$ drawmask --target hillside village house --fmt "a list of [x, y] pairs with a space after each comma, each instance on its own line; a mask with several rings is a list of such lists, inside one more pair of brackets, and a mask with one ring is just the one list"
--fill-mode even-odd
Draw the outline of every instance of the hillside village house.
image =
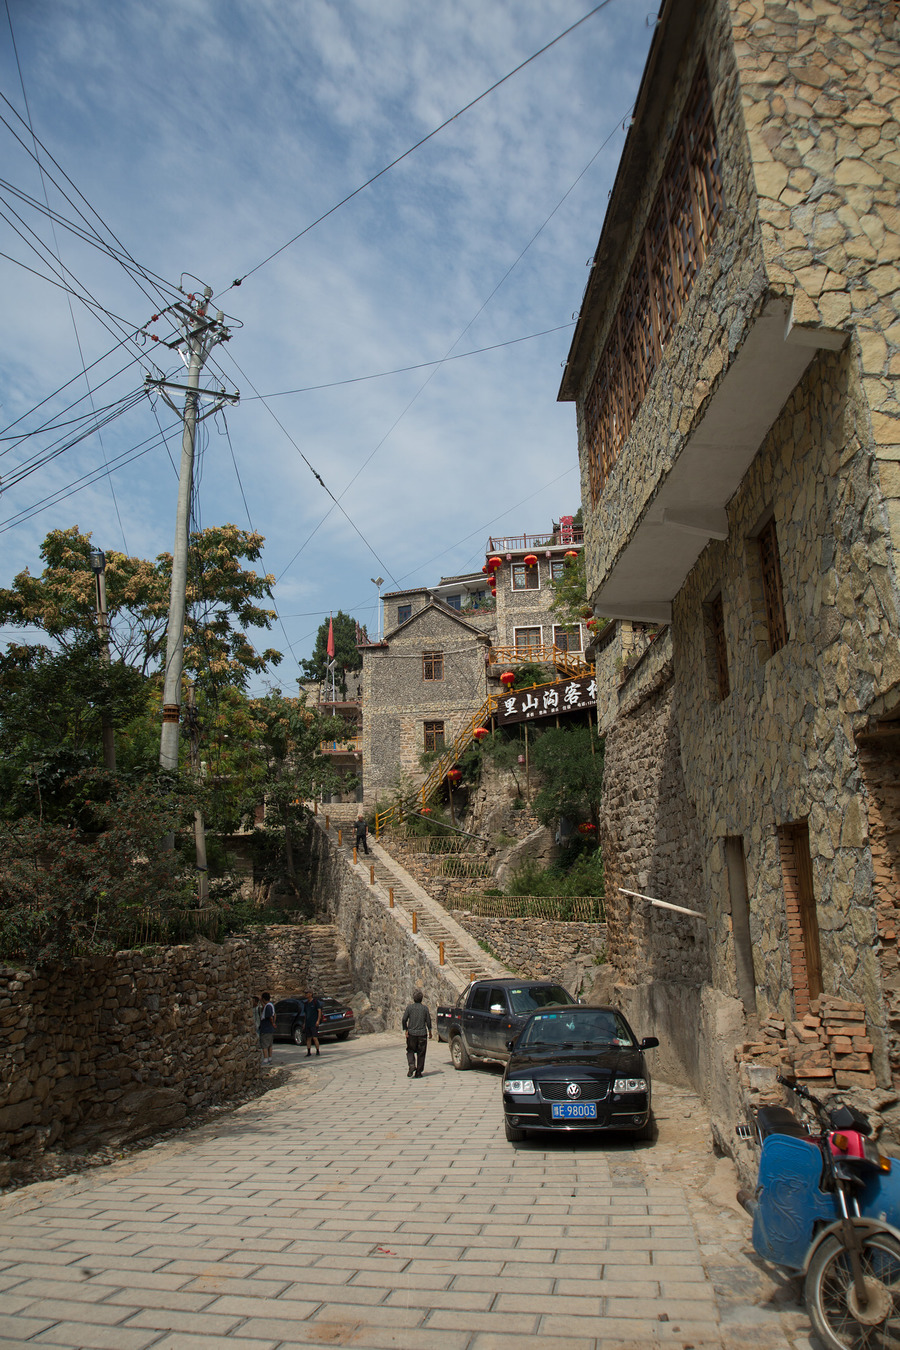
[[[662, 1058], [705, 1090], [734, 1077], [734, 1044], [753, 1039], [757, 1018], [803, 1019], [822, 995], [864, 1005], [866, 1021], [857, 1037], [795, 1054], [798, 1074], [864, 1087], [900, 1082], [900, 663], [897, 556], [900, 539], [900, 21], [897, 4], [862, 0], [664, 0], [558, 397], [577, 406], [589, 596], [597, 614], [665, 626], [617, 691], [607, 738], [603, 829], [610, 929], [610, 958], [637, 1026], [664, 1039]], [[668, 914], [619, 888], [697, 909], [703, 918]]]
[[450, 744], [459, 730], [483, 705], [489, 693], [500, 693], [499, 674], [528, 660], [551, 667], [579, 660], [587, 631], [580, 625], [567, 627], [551, 614], [552, 581], [561, 575], [567, 553], [579, 553], [582, 546], [582, 529], [565, 516], [548, 532], [488, 539], [483, 571], [441, 579], [437, 585], [384, 594], [383, 641], [363, 644], [362, 743], [364, 798], [367, 805], [386, 799], [402, 777], [417, 784], [426, 776], [420, 762], [422, 754]]

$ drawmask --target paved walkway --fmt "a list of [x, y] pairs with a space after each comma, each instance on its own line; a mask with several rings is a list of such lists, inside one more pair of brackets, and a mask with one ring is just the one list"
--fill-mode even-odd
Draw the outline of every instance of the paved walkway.
[[297, 1350], [334, 1345], [376, 1350], [636, 1350], [650, 1347], [778, 1350], [813, 1346], [804, 1314], [748, 1257], [748, 1221], [729, 1202], [735, 1183], [730, 1162], [711, 1157], [704, 1114], [692, 1094], [657, 1086], [660, 1140], [653, 1145], [571, 1138], [512, 1146], [503, 1137], [497, 1070], [452, 1071], [445, 1046], [432, 1043], [423, 1080], [407, 1080], [401, 1037], [386, 1033], [324, 1048], [320, 1060], [278, 1045], [275, 1058], [294, 1067], [289, 1084], [219, 1122], [98, 1171], [16, 1192], [0, 1202], [0, 1345], [132, 1350]]

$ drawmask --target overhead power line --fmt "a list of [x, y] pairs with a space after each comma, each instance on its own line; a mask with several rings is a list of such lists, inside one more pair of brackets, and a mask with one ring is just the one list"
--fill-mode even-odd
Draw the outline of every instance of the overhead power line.
[[574, 31], [597, 13], [606, 8], [613, 0], [602, 0], [596, 6], [519, 64], [376, 173], [245, 273], [233, 281], [230, 289], [240, 285], [321, 223], [432, 139], [530, 64]]

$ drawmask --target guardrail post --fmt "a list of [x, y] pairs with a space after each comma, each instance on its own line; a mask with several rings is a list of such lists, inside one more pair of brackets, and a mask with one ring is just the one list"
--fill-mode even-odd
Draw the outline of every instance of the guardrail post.
[[444, 943], [440, 941], [439, 946], [439, 963], [442, 967], [445, 963], [445, 956]]
[[416, 911], [412, 911], [412, 932], [415, 934], [418, 930], [418, 916]]
[[370, 864], [369, 870], [370, 878], [370, 885], [375, 885], [375, 873], [374, 864]]
[[354, 844], [353, 851], [353, 864], [356, 865], [357, 863], [357, 848]]
[[318, 814], [318, 803], [316, 799], [314, 802], [314, 815], [317, 816]]
[[342, 847], [342, 830], [339, 826], [338, 831], [338, 845]]
[[471, 972], [469, 977], [470, 981], [470, 982], [474, 982], [476, 980], [477, 976], [475, 972]]
[[394, 891], [393, 887], [389, 887], [389, 907], [394, 908]]
[[330, 827], [330, 817], [326, 812], [325, 819], [325, 826], [326, 832]]

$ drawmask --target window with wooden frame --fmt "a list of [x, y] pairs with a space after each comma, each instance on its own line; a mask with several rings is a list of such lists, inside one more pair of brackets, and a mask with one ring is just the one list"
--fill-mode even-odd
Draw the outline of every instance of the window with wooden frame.
[[780, 825], [778, 832], [787, 922], [787, 931], [795, 1016], [800, 1017], [809, 1011], [811, 1001], [823, 992], [821, 956], [807, 821]]
[[784, 603], [779, 550], [775, 522], [773, 517], [762, 529], [757, 538], [760, 562], [762, 587], [769, 641], [770, 654], [774, 654], [787, 644], [788, 639]]
[[660, 360], [663, 349], [682, 312], [715, 234], [723, 209], [721, 171], [708, 74], [701, 61], [674, 142], [597, 369], [584, 402], [584, 431], [592, 503], [596, 501], [627, 437]]
[[539, 589], [539, 565], [533, 565], [529, 566], [523, 563], [511, 565], [512, 590], [522, 590]]
[[445, 725], [443, 721], [425, 721], [424, 726], [424, 749], [426, 753], [444, 748], [445, 742]]
[[542, 627], [524, 627], [514, 629], [514, 644], [517, 650], [528, 649], [536, 649], [542, 647]]
[[423, 680], [428, 681], [442, 681], [444, 677], [444, 663], [443, 652], [423, 652]]
[[570, 627], [555, 625], [553, 629], [553, 645], [560, 651], [582, 652], [582, 638], [580, 625], [575, 625]]
[[708, 662], [710, 667], [711, 685], [717, 700], [722, 701], [730, 695], [730, 681], [728, 663], [727, 644], [725, 631], [723, 598], [721, 592], [704, 605], [704, 613], [706, 629]]
[[397, 624], [399, 625], [407, 621], [411, 617], [412, 609], [411, 603], [397, 606]]

